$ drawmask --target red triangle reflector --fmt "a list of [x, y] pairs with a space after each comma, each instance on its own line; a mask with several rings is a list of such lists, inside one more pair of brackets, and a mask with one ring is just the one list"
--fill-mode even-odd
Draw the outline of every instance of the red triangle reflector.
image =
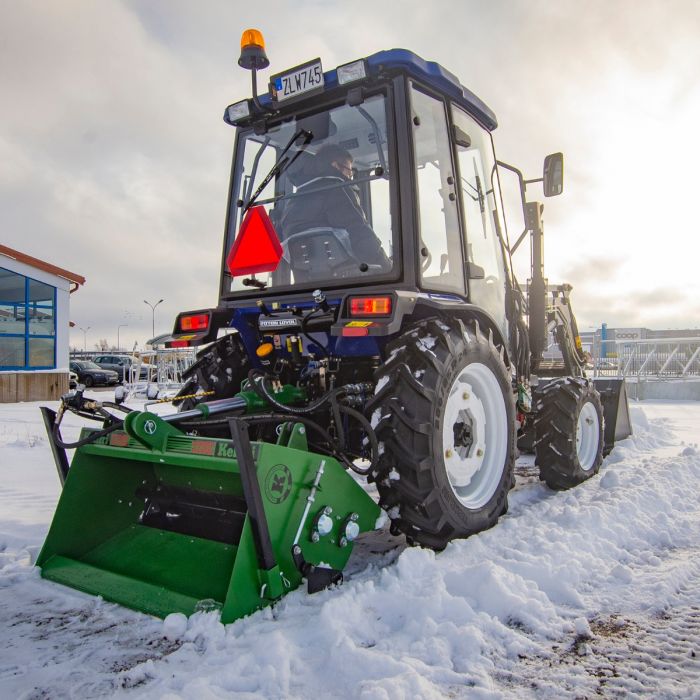
[[282, 256], [283, 251], [273, 225], [263, 206], [255, 206], [248, 211], [243, 221], [227, 258], [227, 266], [232, 276], [237, 276], [274, 271], [277, 267]]

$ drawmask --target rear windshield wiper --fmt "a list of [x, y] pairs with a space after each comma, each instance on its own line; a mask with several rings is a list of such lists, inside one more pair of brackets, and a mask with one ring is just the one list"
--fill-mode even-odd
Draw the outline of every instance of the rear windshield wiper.
[[[263, 179], [259, 186], [245, 204], [243, 211], [244, 214], [254, 203], [262, 192], [272, 179], [283, 173], [304, 151], [313, 138], [313, 133], [303, 129], [299, 129], [292, 137], [279, 155], [275, 163], [269, 172]], [[289, 150], [300, 138], [304, 138], [301, 146], [291, 158], [286, 155]]]

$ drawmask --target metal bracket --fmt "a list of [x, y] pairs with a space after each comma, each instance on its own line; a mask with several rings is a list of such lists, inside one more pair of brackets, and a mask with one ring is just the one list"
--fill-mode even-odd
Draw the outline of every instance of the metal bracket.
[[245, 423], [235, 418], [229, 418], [228, 422], [235, 451], [235, 458], [239, 466], [243, 493], [246, 503], [250, 520], [260, 568], [265, 572], [269, 572], [277, 566], [271, 540], [268, 523], [266, 518], [256, 471], [256, 467], [249, 438], [248, 427]]
[[309, 594], [316, 593], [329, 587], [343, 582], [343, 575], [342, 571], [330, 568], [318, 567], [306, 561], [299, 545], [294, 545], [292, 549], [292, 556], [295, 564], [300, 573], [307, 579], [307, 589]]
[[[65, 449], [59, 446], [56, 441], [56, 437], [54, 434], [54, 427], [56, 423], [56, 412], [46, 406], [40, 408], [48, 436], [49, 442], [57, 469], [60, 482], [63, 487], [68, 474], [69, 466]], [[58, 439], [62, 440], [60, 428], [57, 432]]]

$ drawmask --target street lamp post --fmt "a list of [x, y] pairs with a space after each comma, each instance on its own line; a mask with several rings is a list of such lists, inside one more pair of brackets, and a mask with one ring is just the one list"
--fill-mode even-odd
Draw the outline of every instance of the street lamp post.
[[144, 299], [144, 303], [148, 305], [152, 310], [152, 339], [155, 335], [155, 308], [165, 300], [161, 299], [154, 304], [152, 304]]
[[79, 331], [80, 330], [83, 332], [84, 336], [84, 351], [86, 351], [86, 337], [87, 331], [88, 331], [92, 328], [90, 327], [85, 328], [79, 327]]
[[120, 330], [122, 327], [126, 327], [129, 325], [127, 324], [119, 324], [117, 328], [117, 350], [120, 350], [121, 346], [120, 345]]

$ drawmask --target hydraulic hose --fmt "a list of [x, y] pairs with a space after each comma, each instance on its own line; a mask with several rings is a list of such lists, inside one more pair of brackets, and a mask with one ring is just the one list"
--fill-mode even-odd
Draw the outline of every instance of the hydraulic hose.
[[324, 344], [319, 340], [310, 335], [306, 328], [307, 324], [314, 316], [323, 311], [324, 310], [320, 308], [313, 311], [305, 317], [302, 317], [301, 324], [301, 331], [308, 341], [321, 348], [327, 358], [330, 357], [330, 353], [328, 345]]
[[[276, 399], [266, 384], [264, 374], [253, 368], [248, 375], [251, 387], [264, 400], [282, 412], [261, 416], [240, 416], [244, 420], [253, 423], [288, 421], [290, 417], [316, 431], [328, 445], [328, 453], [338, 459], [348, 468], [365, 477], [373, 470], [379, 457], [379, 448], [375, 433], [370, 423], [362, 413], [344, 404], [337, 403], [336, 399], [348, 390], [345, 386], [328, 392], [312, 403], [303, 407], [296, 407], [283, 404]], [[356, 466], [332, 436], [320, 425], [306, 416], [318, 410], [328, 402], [333, 403], [334, 411], [347, 416], [359, 424], [367, 436], [369, 442], [371, 456], [370, 465], [366, 470]], [[237, 396], [202, 404], [199, 408], [160, 417], [164, 421], [190, 428], [213, 425], [225, 420], [207, 420], [208, 416], [222, 413], [243, 412], [247, 409], [246, 399]], [[94, 420], [113, 420], [112, 424], [82, 439], [72, 443], [64, 442], [59, 436], [60, 421], [54, 425], [53, 434], [56, 444], [63, 449], [75, 449], [91, 443], [123, 427], [124, 421], [103, 410], [105, 406], [128, 414], [133, 410], [110, 402], [101, 405], [99, 414], [82, 411], [75, 407], [68, 409], [80, 416]], [[364, 385], [348, 385], [352, 388], [356, 386], [358, 390]]]
[[[265, 376], [255, 368], [247, 374], [251, 385], [258, 395], [272, 405], [288, 414], [298, 417], [309, 414], [316, 411], [329, 401], [335, 403], [335, 399], [346, 390], [342, 387], [328, 392], [311, 404], [305, 407], [296, 407], [288, 406], [277, 401], [269, 390], [265, 383]], [[354, 419], [361, 425], [369, 440], [372, 457], [368, 469], [360, 469], [339, 450], [334, 453], [346, 466], [361, 475], [366, 476], [375, 468], [379, 455], [378, 442], [372, 426], [362, 413], [343, 404], [336, 404], [339, 411]], [[259, 376], [260, 382], [256, 381]]]
[[[280, 410], [295, 415], [304, 415], [312, 413], [316, 411], [332, 398], [341, 395], [345, 391], [342, 387], [328, 392], [312, 403], [303, 407], [296, 407], [283, 404], [276, 399], [265, 383], [265, 375], [256, 369], [251, 369], [248, 374], [248, 378], [250, 382], [251, 386], [258, 396]], [[259, 383], [257, 380], [258, 376], [260, 379]]]
[[[133, 410], [113, 402], [104, 402], [97, 405], [95, 412], [90, 412], [79, 407], [63, 404], [65, 409], [59, 412], [59, 418], [53, 427], [53, 437], [56, 445], [64, 449], [74, 449], [92, 443], [118, 429], [123, 427], [123, 419], [118, 418], [104, 409], [109, 408], [120, 411], [128, 414]], [[111, 424], [105, 428], [94, 432], [85, 438], [72, 443], [65, 442], [59, 437], [60, 425], [66, 408], [76, 415], [89, 420], [99, 421], [104, 423], [104, 421], [111, 421]]]
[[119, 421], [108, 427], [102, 430], [94, 432], [85, 438], [73, 443], [65, 443], [59, 436], [59, 424], [54, 425], [53, 432], [55, 443], [60, 447], [64, 449], [71, 449], [78, 448], [91, 443], [119, 429], [123, 426], [123, 422]]
[[372, 458], [371, 458], [369, 467], [362, 469], [356, 466], [352, 461], [348, 460], [346, 462], [351, 469], [360, 475], [367, 476], [373, 471], [379, 458], [379, 447], [375, 432], [367, 418], [361, 412], [340, 403], [338, 407], [341, 413], [344, 413], [353, 418], [361, 425], [369, 441]]

